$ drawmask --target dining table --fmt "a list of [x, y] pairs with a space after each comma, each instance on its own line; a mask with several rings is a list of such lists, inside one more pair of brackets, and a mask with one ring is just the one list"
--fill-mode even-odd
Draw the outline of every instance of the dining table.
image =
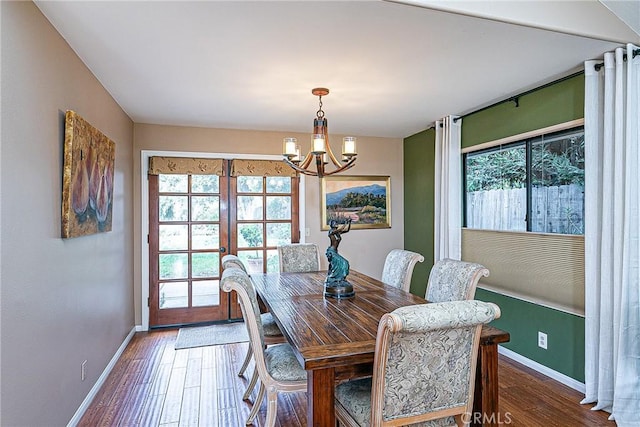
[[[275, 320], [294, 351], [298, 360], [307, 372], [307, 427], [335, 427], [334, 390], [337, 382], [371, 375], [373, 364], [378, 323], [382, 315], [404, 306], [429, 303], [424, 298], [385, 284], [374, 278], [352, 270], [346, 278], [354, 287], [355, 296], [347, 299], [324, 297], [324, 283], [326, 271], [287, 273], [272, 273], [250, 274], [258, 295]], [[509, 333], [485, 324], [482, 329], [477, 364], [472, 425], [495, 425], [500, 418], [498, 404], [498, 344], [509, 341]]]

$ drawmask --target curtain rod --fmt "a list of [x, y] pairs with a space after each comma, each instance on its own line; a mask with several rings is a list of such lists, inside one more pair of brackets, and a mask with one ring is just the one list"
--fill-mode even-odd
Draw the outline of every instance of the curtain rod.
[[[632, 58], [634, 58], [639, 55], [640, 55], [640, 48], [638, 49], [634, 49], [632, 52]], [[604, 63], [597, 63], [599, 64], [595, 64], [594, 67], [595, 71], [600, 71], [600, 70], [604, 65]], [[626, 61], [627, 59], [627, 53], [623, 54], [623, 61]]]
[[[514, 102], [516, 108], [519, 107], [519, 98], [526, 95], [556, 84], [580, 75], [584, 73], [584, 69], [574, 73], [553, 81], [540, 86], [510, 97], [496, 102], [492, 104], [453, 119], [454, 123], [460, 119], [480, 112], [496, 106], [506, 102]], [[426, 129], [427, 130], [435, 127], [435, 123], [431, 126]], [[442, 124], [439, 125], [442, 127]]]
[[[514, 102], [515, 107], [519, 107], [519, 98], [539, 90], [572, 78], [584, 73], [584, 70], [579, 71], [559, 79], [516, 95], [497, 102], [453, 119], [454, 123], [460, 119], [485, 110], [496, 106], [506, 102]], [[640, 48], [632, 50], [632, 58], [634, 58], [640, 54]], [[604, 66], [604, 63], [594, 64], [595, 71], [599, 71], [602, 66]], [[426, 130], [433, 128], [435, 128], [435, 122], [434, 125], [428, 127]], [[625, 52], [622, 59], [626, 60], [627, 56]], [[440, 128], [444, 125], [440, 124]]]

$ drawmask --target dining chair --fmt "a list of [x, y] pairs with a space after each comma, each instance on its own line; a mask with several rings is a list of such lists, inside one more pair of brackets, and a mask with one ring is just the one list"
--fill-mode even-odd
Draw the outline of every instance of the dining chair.
[[423, 426], [468, 425], [473, 411], [473, 399], [477, 356], [482, 325], [500, 316], [500, 308], [495, 304], [472, 300], [425, 304], [402, 307], [384, 315], [380, 320], [377, 334], [372, 377], [344, 382], [335, 388], [335, 403], [336, 417], [340, 424], [349, 427], [363, 426], [400, 425], [419, 423]]
[[[265, 335], [265, 339], [268, 341], [267, 344], [275, 344], [286, 341], [272, 317], [270, 313], [263, 313], [262, 320]], [[229, 254], [222, 257], [222, 269], [233, 268], [239, 268], [246, 272], [247, 268], [242, 261], [237, 255]], [[251, 357], [253, 354], [252, 350], [250, 345], [238, 374], [239, 377], [243, 376], [248, 367], [251, 362]], [[254, 369], [254, 372], [246, 392], [243, 397], [244, 401], [248, 399], [258, 378]]]
[[[260, 314], [263, 327], [266, 345], [278, 344], [287, 342], [276, 323], [271, 314], [267, 312], [263, 312]], [[246, 269], [241, 259], [234, 255], [229, 254], [222, 257], [223, 269], [238, 268], [246, 272]], [[243, 396], [243, 400], [248, 400], [257, 382], [258, 378], [257, 370], [254, 369], [253, 373], [247, 388]], [[251, 346], [249, 346], [242, 365], [238, 373], [238, 376], [243, 376], [251, 361], [253, 354]]]
[[279, 270], [281, 272], [299, 272], [320, 271], [320, 256], [318, 246], [313, 243], [295, 243], [293, 244], [282, 245], [278, 246]]
[[443, 259], [436, 262], [431, 270], [428, 281], [425, 299], [430, 302], [440, 302], [473, 299], [475, 295], [476, 288], [480, 278], [489, 276], [489, 270], [480, 264], [450, 259]]
[[237, 256], [232, 254], [227, 254], [222, 257], [222, 263], [223, 269], [229, 268], [234, 266], [241, 269], [247, 273], [247, 269], [245, 265], [241, 259]]
[[220, 283], [221, 289], [227, 292], [236, 291], [248, 332], [260, 383], [258, 394], [245, 425], [251, 425], [257, 414], [266, 390], [267, 398], [267, 410], [265, 426], [270, 427], [274, 426], [277, 413], [277, 396], [279, 392], [296, 392], [307, 391], [307, 373], [299, 363], [290, 345], [285, 343], [267, 346], [257, 295], [251, 279], [247, 273], [238, 268], [224, 269]]
[[393, 249], [388, 254], [385, 260], [382, 273], [381, 281], [387, 284], [403, 290], [409, 292], [413, 271], [416, 264], [424, 261], [424, 257], [418, 253], [401, 249]]

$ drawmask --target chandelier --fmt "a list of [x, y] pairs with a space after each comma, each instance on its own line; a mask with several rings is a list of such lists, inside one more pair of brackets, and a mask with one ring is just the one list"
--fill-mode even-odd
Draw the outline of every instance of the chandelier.
[[[312, 140], [310, 150], [302, 160], [301, 155], [301, 151], [296, 138], [288, 137], [283, 139], [283, 151], [284, 161], [291, 167], [302, 174], [321, 177], [334, 174], [351, 168], [355, 163], [357, 154], [356, 149], [356, 138], [348, 136], [343, 138], [342, 150], [342, 162], [338, 161], [332, 151], [329, 142], [327, 126], [327, 120], [322, 109], [322, 97], [329, 93], [329, 89], [325, 88], [313, 88], [312, 94], [319, 97], [319, 109], [314, 120]], [[325, 171], [325, 167], [331, 161], [335, 169], [329, 171]], [[311, 169], [314, 159], [316, 170]]]

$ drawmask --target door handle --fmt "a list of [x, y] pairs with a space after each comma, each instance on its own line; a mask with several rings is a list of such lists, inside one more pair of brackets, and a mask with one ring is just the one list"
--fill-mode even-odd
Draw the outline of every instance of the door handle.
[[219, 249], [220, 253], [224, 253], [226, 252], [226, 248], [224, 247], [220, 247]]

